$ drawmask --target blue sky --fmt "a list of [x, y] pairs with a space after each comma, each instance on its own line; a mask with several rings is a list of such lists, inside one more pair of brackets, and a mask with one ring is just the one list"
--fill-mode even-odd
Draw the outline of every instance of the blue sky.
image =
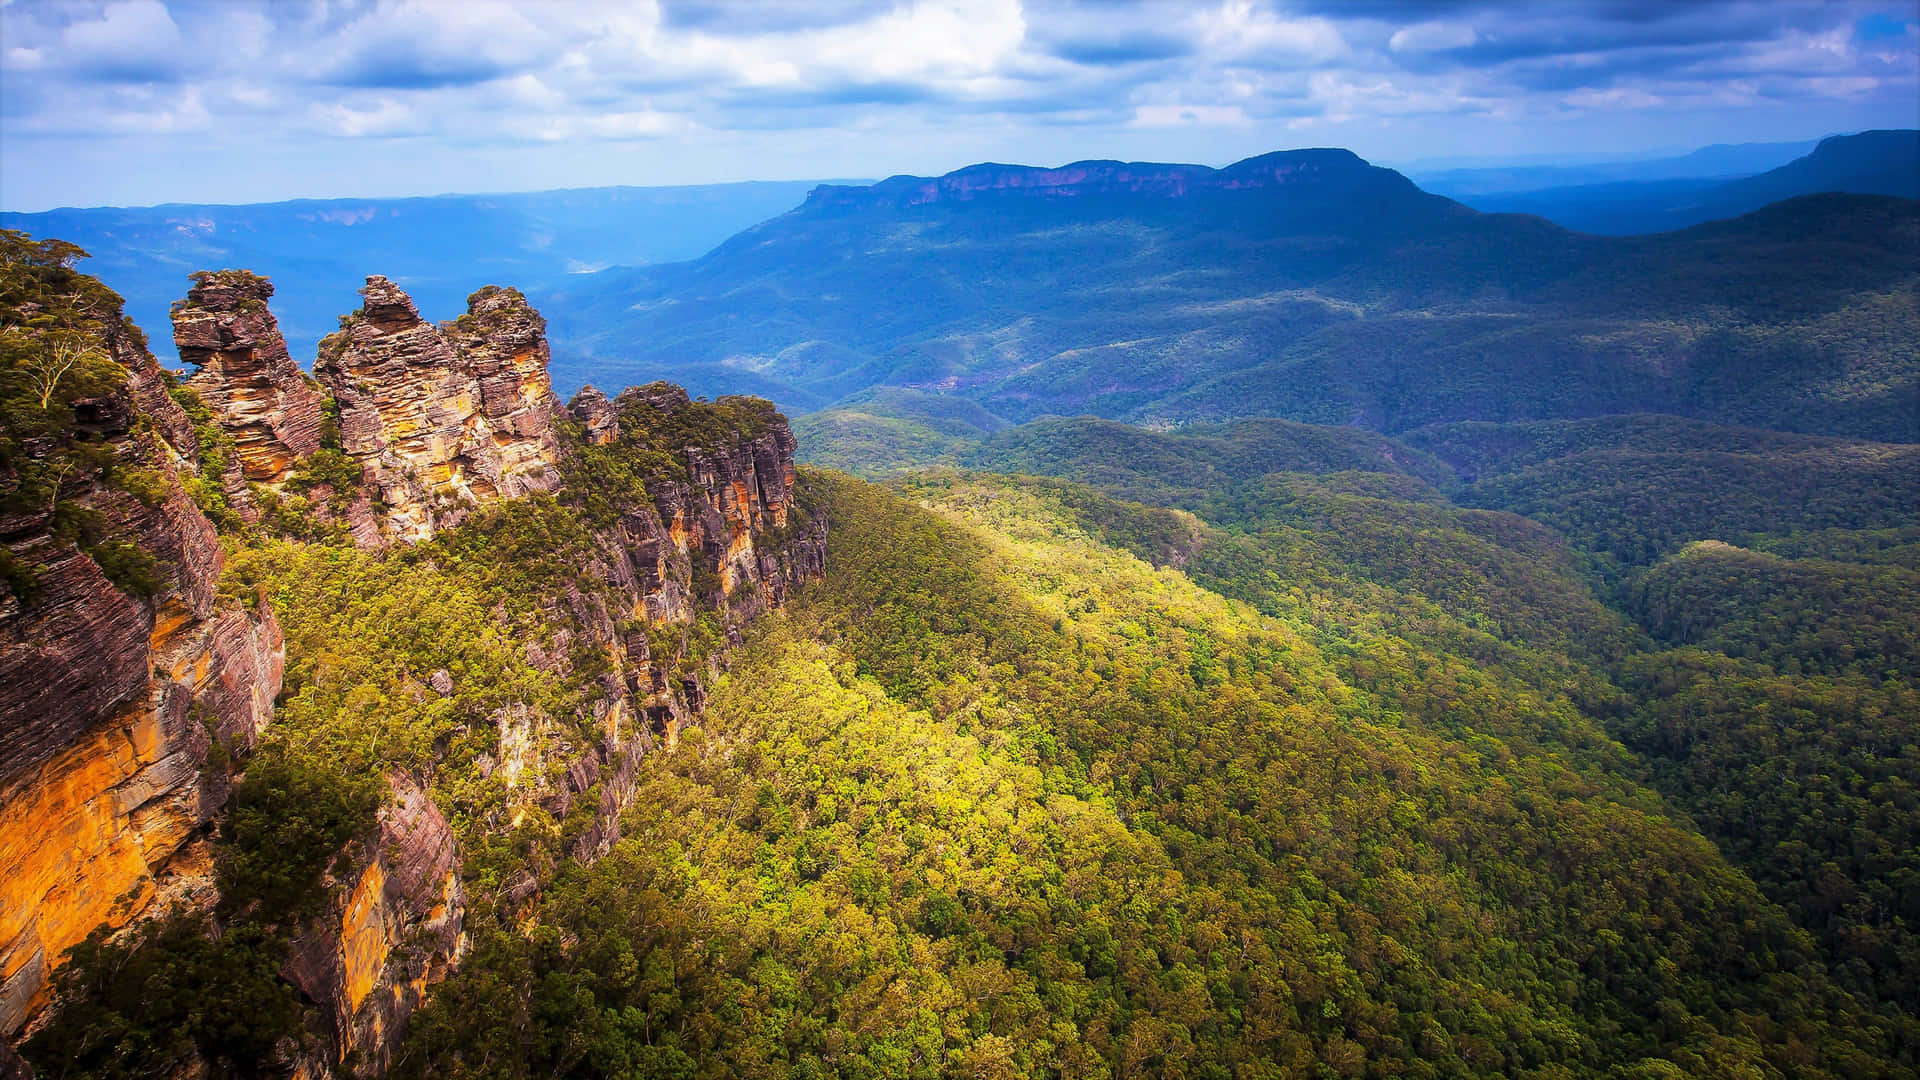
[[942, 172], [980, 159], [1050, 164], [1091, 157], [1224, 163], [1271, 149], [1334, 144], [1393, 165], [1425, 159], [1683, 150], [1715, 142], [1782, 141], [1875, 127], [1920, 127], [1920, 1], [1582, 0], [1557, 4], [1503, 0], [1209, 0], [1179, 4], [1120, 0], [847, 0], [600, 3], [563, 0], [0, 1], [0, 208], [257, 200]]

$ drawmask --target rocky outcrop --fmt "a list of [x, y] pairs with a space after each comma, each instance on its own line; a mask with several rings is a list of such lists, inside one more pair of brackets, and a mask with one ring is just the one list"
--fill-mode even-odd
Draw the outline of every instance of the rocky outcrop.
[[557, 488], [560, 444], [552, 419], [558, 406], [548, 380], [544, 323], [517, 291], [490, 287], [472, 295], [466, 315], [438, 329], [422, 319], [411, 299], [385, 277], [373, 276], [362, 291], [364, 303], [343, 330], [323, 340], [315, 373], [339, 403], [342, 449], [362, 463], [365, 476], [379, 490], [379, 518], [388, 537], [413, 543], [458, 523], [478, 502]]
[[[131, 328], [112, 337], [127, 379], [112, 395], [74, 406], [88, 446], [110, 447], [113, 465], [91, 456], [57, 484], [58, 505], [83, 507], [93, 530], [82, 548], [55, 528], [55, 503], [0, 514], [7, 575], [0, 578], [0, 1035], [12, 1035], [43, 1001], [48, 978], [72, 944], [178, 902], [204, 906], [217, 925], [207, 838], [232, 784], [228, 761], [243, 760], [269, 722], [286, 663], [280, 630], [262, 598], [220, 597], [220, 539], [181, 481], [202, 459], [194, 426]], [[794, 502], [794, 436], [767, 402], [693, 402], [678, 388], [655, 383], [610, 400], [590, 391], [575, 402], [589, 444], [637, 452], [616, 462], [617, 512], [581, 511], [594, 537], [539, 639], [522, 643], [532, 668], [569, 678], [583, 647], [604, 649], [586, 746], [576, 717], [561, 724], [522, 703], [498, 711], [499, 752], [482, 767], [505, 780], [517, 804], [537, 803], [561, 819], [583, 798], [594, 810], [571, 852], [586, 859], [606, 851], [636, 790], [639, 760], [698, 713], [740, 627], [824, 567], [824, 527]], [[558, 488], [564, 452], [542, 321], [518, 292], [490, 287], [472, 295], [466, 315], [436, 328], [386, 279], [369, 278], [364, 307], [325, 346], [319, 372], [339, 404], [342, 448], [358, 465], [293, 475], [294, 466], [319, 450], [323, 401], [292, 365], [265, 305], [272, 287], [249, 274], [202, 274], [176, 313], [176, 343], [201, 369], [193, 382], [237, 448], [224, 485], [230, 497], [279, 485], [280, 510], [336, 517], [363, 547], [426, 538], [487, 500]], [[286, 1064], [305, 1074], [383, 1075], [414, 1009], [464, 952], [466, 907], [453, 834], [417, 775], [394, 772], [377, 826], [333, 860], [324, 914], [300, 924], [283, 976], [303, 993], [313, 1034]], [[149, 576], [131, 575], [101, 535], [152, 562]], [[453, 694], [457, 676], [442, 669], [421, 676], [420, 693]], [[502, 890], [509, 908], [539, 886], [531, 877]], [[597, 484], [587, 452], [579, 453], [580, 483]]]
[[[32, 585], [0, 584], [0, 1035], [14, 1032], [42, 1000], [48, 976], [68, 948], [99, 927], [119, 927], [147, 910], [170, 877], [205, 869], [187, 850], [227, 798], [228, 775], [208, 763], [214, 740], [235, 751], [250, 747], [266, 721], [279, 688], [284, 656], [279, 631], [266, 608], [216, 600], [222, 555], [212, 526], [184, 494], [176, 474], [197, 452], [191, 424], [167, 393], [158, 365], [129, 329], [109, 326], [106, 345], [129, 375], [112, 394], [73, 407], [80, 427], [111, 450], [113, 465], [70, 467], [46, 507], [0, 518], [0, 545]], [[92, 520], [105, 543], [89, 550], [64, 537], [55, 524], [55, 505]], [[144, 553], [153, 563], [146, 580], [130, 582], [118, 543]], [[147, 478], [130, 490], [119, 473]]]
[[794, 438], [786, 422], [766, 403], [734, 399], [732, 417], [717, 417], [677, 386], [658, 383], [625, 391], [612, 403], [596, 391], [583, 391], [569, 407], [592, 441], [668, 453], [684, 469], [648, 479], [646, 504], [631, 506], [596, 533], [597, 555], [581, 576], [605, 583], [604, 594], [570, 594], [568, 621], [612, 653], [615, 661], [593, 713], [601, 741], [567, 763], [561, 789], [548, 795], [549, 809], [563, 815], [575, 797], [592, 795], [598, 799], [593, 826], [576, 841], [574, 855], [591, 859], [618, 838], [618, 817], [633, 795], [638, 759], [659, 743], [670, 743], [704, 705], [706, 689], [724, 662], [724, 648], [693, 656], [684, 631], [703, 611], [717, 614], [730, 643], [738, 640], [739, 627], [768, 609], [784, 604], [794, 586], [824, 573], [826, 521], [809, 517], [795, 502]]
[[356, 846], [346, 871], [331, 876], [328, 910], [304, 926], [283, 973], [318, 1007], [319, 1042], [329, 1049], [330, 1060], [309, 1063], [311, 1075], [326, 1075], [342, 1065], [358, 1076], [383, 1076], [410, 1018], [429, 986], [443, 978], [464, 951], [465, 895], [461, 885], [454, 838], [445, 818], [414, 778], [399, 772], [388, 777], [391, 796], [380, 812], [377, 832]]
[[[689, 620], [696, 600], [725, 606], [736, 621], [745, 621], [770, 606], [780, 606], [793, 585], [824, 570], [824, 523], [791, 532], [798, 513], [794, 498], [796, 440], [785, 420], [766, 406], [754, 431], [720, 430], [666, 449], [682, 463], [686, 474], [654, 477], [647, 485], [651, 506], [631, 508], [600, 535], [608, 558], [608, 572], [626, 606], [617, 617], [665, 625]], [[657, 430], [686, 430], [685, 415], [698, 408], [681, 387], [660, 383], [624, 391], [614, 404], [584, 390], [571, 407], [576, 418], [611, 443], [625, 431], [637, 442], [658, 442]]]
[[182, 359], [199, 368], [188, 382], [235, 441], [236, 465], [245, 480], [272, 484], [284, 481], [298, 459], [320, 448], [324, 397], [292, 359], [268, 305], [274, 286], [266, 279], [241, 270], [196, 273], [188, 297], [172, 306], [173, 337]]
[[506, 496], [533, 490], [549, 490], [558, 484], [557, 464], [561, 448], [554, 422], [559, 406], [549, 379], [550, 350], [545, 335], [545, 321], [516, 289], [488, 286], [470, 295], [468, 312], [440, 328], [479, 391], [479, 414], [493, 431], [501, 475], [510, 482], [500, 487]]
[[607, 445], [614, 441], [618, 433], [618, 424], [613, 404], [601, 391], [589, 384], [583, 387], [569, 404], [568, 408], [573, 417], [583, 425], [586, 441], [593, 445]]

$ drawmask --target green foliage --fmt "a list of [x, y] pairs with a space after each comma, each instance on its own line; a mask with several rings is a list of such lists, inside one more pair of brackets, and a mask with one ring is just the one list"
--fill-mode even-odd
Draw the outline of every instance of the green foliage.
[[1653, 452], [1602, 450], [1576, 454], [1478, 482], [1464, 498], [1469, 504], [1511, 510], [1553, 526], [1577, 546], [1602, 557], [1604, 567], [1617, 576], [1632, 567], [1648, 565], [1694, 540], [1714, 539], [1739, 544], [1752, 534], [1827, 529], [1880, 529], [1911, 524], [1914, 506], [1920, 505], [1920, 447], [1844, 444], [1791, 452], [1756, 454], [1715, 451]]
[[82, 544], [82, 548], [99, 567], [102, 573], [116, 588], [130, 595], [143, 598], [154, 596], [163, 586], [157, 562], [153, 555], [136, 543], [123, 540], [104, 539], [96, 543]]
[[6, 547], [0, 545], [0, 582], [4, 584], [10, 594], [24, 603], [32, 603], [38, 596], [38, 576], [33, 569]]
[[323, 399], [321, 420], [319, 430], [320, 444], [322, 451], [337, 451], [341, 449], [340, 410], [338, 401], [329, 394]]
[[[565, 844], [586, 822], [567, 823], [512, 798], [511, 788], [541, 779], [517, 770], [564, 768], [562, 748], [588, 746], [604, 737], [587, 706], [609, 661], [598, 644], [560, 649], [559, 632], [580, 633], [582, 608], [571, 599], [605, 584], [586, 571], [592, 541], [579, 513], [539, 494], [489, 505], [429, 542], [381, 554], [344, 546], [258, 537], [231, 554], [221, 591], [236, 598], [265, 593], [287, 638], [288, 665], [266, 753], [285, 755], [289, 768], [330, 777], [378, 776], [397, 767], [421, 774], [459, 835], [469, 893], [482, 908], [503, 884], [530, 872], [541, 878], [551, 874]], [[527, 739], [512, 769], [482, 766], [502, 753], [503, 728], [516, 724]], [[528, 644], [564, 654], [565, 668], [539, 669], [530, 662]], [[443, 695], [426, 684], [440, 669], [448, 672], [453, 688]], [[275, 863], [263, 855], [263, 874]]]
[[1900, 681], [1854, 676], [1780, 674], [1762, 665], [1690, 648], [1634, 660], [1622, 680], [1640, 704], [1617, 726], [1621, 738], [1654, 765], [1654, 781], [1801, 923], [1823, 940], [1836, 975], [1868, 1000], [1877, 1000], [1910, 1049], [1920, 1043], [1920, 887], [1920, 771], [1920, 749], [1913, 737], [1913, 720], [1920, 715], [1920, 691], [1911, 677]]
[[257, 908], [262, 917], [290, 925], [311, 912], [324, 895], [319, 884], [330, 866], [350, 850], [347, 843], [368, 833], [386, 788], [377, 773], [340, 771], [316, 756], [294, 754], [283, 744], [273, 744], [248, 762], [245, 781], [237, 787], [222, 827], [219, 872], [222, 906], [242, 914]]
[[1089, 417], [1067, 420], [1042, 420], [1000, 432], [962, 459], [967, 466], [1001, 471], [1066, 477], [1132, 500], [1165, 505], [1191, 505], [1243, 483], [1274, 472], [1369, 472], [1400, 477], [1410, 490], [1446, 479], [1448, 470], [1425, 455], [1370, 432], [1268, 419], [1186, 427], [1172, 432], [1158, 432]]
[[772, 403], [757, 397], [723, 396], [711, 402], [701, 399], [685, 400], [685, 392], [670, 383], [658, 382], [625, 390], [614, 402], [621, 426], [620, 444], [667, 455], [672, 467], [685, 475], [680, 453], [687, 448], [709, 449], [759, 439], [778, 415]]
[[245, 1078], [271, 1074], [277, 1043], [301, 1036], [301, 1001], [292, 986], [277, 976], [287, 954], [286, 941], [250, 924], [218, 930], [203, 916], [182, 914], [147, 923], [123, 939], [109, 942], [99, 933], [75, 948], [69, 961], [54, 977], [54, 993], [62, 1003], [48, 1024], [26, 1041], [21, 1052], [47, 1080], [122, 1080], [175, 1075], [203, 1064], [210, 1079]]
[[592, 866], [562, 870], [545, 893], [539, 930], [493, 935], [425, 1010], [404, 1057], [436, 1075], [1181, 1075], [1288, 1074], [1581, 1076], [1627, 1063], [1644, 1075], [1872, 1075], [1885, 1069], [1889, 1024], [1825, 982], [1810, 942], [1714, 851], [1620, 775], [1619, 752], [1564, 699], [1369, 628], [1351, 628], [1351, 654], [1315, 644], [1318, 616], [1276, 596], [1268, 618], [1104, 546], [1100, 534], [1135, 535], [1152, 552], [1162, 511], [1125, 507], [1064, 485], [929, 477], [910, 490], [932, 513], [839, 477], [805, 473], [805, 499], [832, 522], [829, 578], [756, 633], [676, 751], [646, 761], [622, 843]]
[[182, 409], [192, 423], [197, 447], [197, 473], [183, 477], [182, 484], [188, 495], [222, 533], [237, 533], [245, 528], [245, 521], [228, 504], [222, 481], [237, 452], [235, 441], [215, 417], [211, 409], [192, 387], [176, 383], [169, 387], [169, 395]]
[[1809, 559], [1790, 560], [1710, 541], [1693, 544], [1635, 578], [1629, 591], [1629, 603], [1645, 626], [1667, 642], [1704, 646], [1727, 655], [1759, 661], [1783, 675], [1859, 673], [1920, 684], [1920, 571], [1893, 566], [1855, 564]]
[[867, 413], [856, 408], [838, 408], [810, 414], [795, 419], [794, 430], [805, 460], [813, 464], [875, 478], [931, 466], [951, 466], [959, 464], [963, 453], [977, 445], [972, 439], [944, 434], [921, 421]]
[[338, 449], [324, 447], [298, 461], [291, 471], [285, 485], [290, 490], [306, 494], [321, 486], [328, 487], [330, 507], [336, 515], [344, 513], [353, 495], [362, 483], [362, 468], [359, 462]]
[[[170, 484], [162, 473], [122, 461], [92, 415], [83, 423], [77, 403], [122, 397], [128, 373], [114, 358], [117, 344], [143, 341], [122, 314], [120, 298], [92, 277], [75, 271], [71, 265], [86, 252], [58, 240], [34, 241], [22, 233], [0, 229], [0, 479], [0, 512], [30, 520], [44, 516], [53, 534], [82, 548], [116, 587], [134, 596], [151, 596], [161, 584], [155, 559], [114, 527], [95, 504], [101, 492], [123, 492], [150, 509], [165, 499]], [[9, 553], [7, 579], [16, 596], [34, 597], [35, 568]]]

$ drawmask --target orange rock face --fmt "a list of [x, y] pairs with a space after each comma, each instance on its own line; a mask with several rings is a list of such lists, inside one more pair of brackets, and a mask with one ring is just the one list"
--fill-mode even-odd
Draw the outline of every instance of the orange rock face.
[[347, 902], [341, 921], [340, 932], [345, 1006], [349, 1015], [357, 1010], [378, 983], [392, 945], [387, 936], [386, 915], [384, 903], [385, 873], [381, 862], [377, 859], [369, 863]]
[[113, 396], [75, 408], [121, 460], [166, 479], [166, 491], [145, 501], [108, 485], [102, 475], [69, 475], [60, 496], [84, 507], [155, 558], [157, 589], [151, 596], [132, 595], [113, 585], [89, 555], [54, 531], [48, 513], [0, 519], [0, 544], [35, 576], [33, 591], [17, 596], [0, 584], [0, 1035], [13, 1033], [40, 1003], [49, 974], [63, 962], [65, 951], [99, 927], [117, 927], [140, 915], [170, 876], [191, 870], [177, 858], [226, 800], [228, 777], [207, 764], [213, 738], [238, 751], [252, 745], [279, 690], [284, 660], [280, 634], [269, 613], [217, 604], [214, 589], [222, 558], [214, 528], [180, 489], [177, 473], [197, 452], [192, 425], [166, 392], [156, 361], [130, 333], [110, 332], [108, 343], [130, 376]]
[[[53, 757], [10, 780], [0, 799], [0, 1029], [13, 1031], [40, 1002], [47, 978], [69, 949], [98, 927], [116, 928], [144, 913], [161, 883], [174, 873], [204, 870], [173, 861], [226, 801], [227, 776], [205, 769], [213, 737], [237, 749], [250, 745], [267, 722], [284, 667], [283, 643], [269, 611], [232, 611], [154, 636], [163, 645], [150, 655], [154, 673], [143, 692]], [[211, 733], [202, 716], [214, 720]]]
[[335, 1060], [312, 1063], [315, 1076], [351, 1059], [358, 1076], [382, 1076], [411, 1016], [431, 984], [442, 979], [467, 948], [464, 932], [465, 896], [459, 880], [454, 839], [446, 821], [423, 790], [403, 773], [388, 777], [392, 795], [381, 811], [378, 831], [350, 850], [356, 855], [329, 910], [311, 922], [294, 944], [294, 953], [283, 972], [322, 1012]]

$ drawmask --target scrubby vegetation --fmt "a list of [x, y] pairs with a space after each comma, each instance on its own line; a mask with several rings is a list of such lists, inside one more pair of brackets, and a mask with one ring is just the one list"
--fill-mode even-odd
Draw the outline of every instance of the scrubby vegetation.
[[[140, 331], [123, 317], [121, 297], [72, 265], [87, 254], [75, 245], [56, 240], [35, 240], [12, 230], [0, 230], [0, 514], [16, 520], [45, 522], [54, 536], [87, 552], [116, 586], [133, 596], [150, 596], [159, 585], [154, 559], [129, 536], [111, 527], [92, 499], [95, 492], [125, 494], [151, 508], [169, 489], [165, 478], [133, 461], [122, 461], [108, 444], [103, 432], [134, 418], [126, 389], [128, 372], [116, 358], [119, 349], [144, 344]], [[4, 578], [13, 595], [31, 597], [37, 588], [37, 568], [18, 555], [7, 553]]]

